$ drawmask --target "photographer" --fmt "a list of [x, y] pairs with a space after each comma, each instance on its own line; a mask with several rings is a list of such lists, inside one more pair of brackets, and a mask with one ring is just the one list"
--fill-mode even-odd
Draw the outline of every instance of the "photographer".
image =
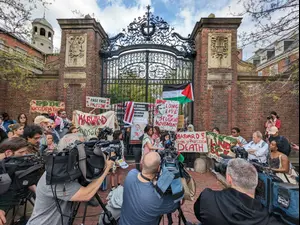
[[17, 156], [23, 156], [27, 154], [28, 154], [28, 144], [25, 139], [18, 137], [14, 137], [10, 139], [7, 139], [3, 142], [0, 145], [0, 160], [2, 160], [7, 157]]
[[158, 153], [154, 152], [150, 152], [144, 156], [143, 169], [140, 174], [136, 169], [130, 171], [125, 180], [124, 187], [123, 203], [119, 225], [157, 225], [159, 221], [161, 215], [174, 212], [175, 210], [179, 208], [179, 203], [174, 203], [172, 195], [167, 195], [160, 199], [153, 186], [156, 176], [160, 170], [161, 157]]
[[[103, 181], [109, 172], [112, 167], [114, 162], [107, 159], [106, 163], [106, 167], [101, 177], [92, 181], [92, 182], [85, 187], [81, 186], [77, 180], [69, 182], [64, 184], [52, 185], [46, 185], [46, 171], [42, 176], [37, 185], [36, 199], [34, 208], [33, 213], [27, 225], [64, 225], [68, 224], [71, 214], [72, 206], [72, 202], [86, 202], [92, 199], [99, 189]], [[80, 137], [76, 137], [76, 141], [78, 141]], [[73, 139], [72, 141], [74, 144], [75, 142]]]
[[[110, 174], [111, 189], [114, 190], [116, 186], [115, 183], [115, 178], [116, 176], [117, 180], [118, 187], [121, 183], [122, 178], [121, 176], [120, 169], [117, 167], [121, 166], [117, 163], [119, 162], [115, 162], [114, 167], [113, 165], [111, 176]], [[115, 130], [113, 134], [113, 141], [117, 144], [117, 148], [122, 149], [121, 151], [121, 155], [119, 159], [124, 159], [124, 146], [123, 148], [121, 142], [123, 139], [123, 135], [121, 131], [119, 130]]]
[[194, 206], [194, 211], [197, 218], [203, 225], [258, 225], [277, 225], [282, 224], [269, 214], [267, 208], [264, 207], [259, 200], [255, 199], [255, 191], [258, 184], [258, 174], [256, 168], [251, 164], [245, 160], [237, 158], [239, 159], [233, 159], [229, 161], [226, 174], [227, 183], [232, 187], [219, 191], [214, 191], [210, 189], [206, 189], [201, 193]]

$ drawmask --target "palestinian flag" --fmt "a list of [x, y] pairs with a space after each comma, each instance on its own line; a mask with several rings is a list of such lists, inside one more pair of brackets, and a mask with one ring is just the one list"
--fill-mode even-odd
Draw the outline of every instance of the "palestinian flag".
[[163, 93], [162, 97], [164, 100], [179, 101], [180, 104], [183, 104], [188, 103], [194, 101], [194, 96], [193, 92], [192, 83], [186, 83], [188, 84], [168, 85], [164, 85], [163, 88]]

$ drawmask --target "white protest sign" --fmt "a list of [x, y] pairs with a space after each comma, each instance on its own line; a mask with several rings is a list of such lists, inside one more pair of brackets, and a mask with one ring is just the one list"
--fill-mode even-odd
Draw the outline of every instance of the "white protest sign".
[[109, 98], [105, 98], [97, 97], [86, 96], [86, 107], [92, 108], [103, 109], [110, 109], [110, 100]]
[[204, 153], [208, 152], [208, 147], [207, 143], [206, 132], [178, 132], [176, 136], [176, 140], [177, 150], [180, 152], [206, 152]]
[[177, 130], [178, 121], [179, 107], [179, 102], [175, 101], [170, 101], [157, 99], [156, 101], [154, 115], [154, 126], [158, 126], [161, 130], [167, 131], [171, 131], [176, 132]]
[[133, 123], [131, 127], [130, 144], [140, 144], [141, 142], [140, 138], [144, 133], [144, 129], [148, 123], [149, 117], [149, 112], [148, 110], [149, 108], [147, 103], [136, 103], [135, 101], [134, 106], [134, 114]]
[[97, 115], [86, 113], [79, 111], [74, 111], [73, 113], [75, 121], [75, 126], [78, 127], [80, 133], [81, 132], [85, 137], [90, 138], [96, 136], [98, 132], [99, 128], [108, 127], [114, 129], [115, 125], [115, 113], [114, 111], [110, 111]]

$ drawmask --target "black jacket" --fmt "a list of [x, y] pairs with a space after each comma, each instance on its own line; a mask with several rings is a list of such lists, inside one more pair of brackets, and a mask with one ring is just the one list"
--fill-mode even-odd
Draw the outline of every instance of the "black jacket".
[[4, 141], [4, 140], [8, 138], [7, 134], [6, 133], [3, 129], [0, 128], [0, 143]]
[[205, 189], [201, 194], [197, 200], [194, 206], [194, 211], [197, 218], [203, 225], [279, 225], [284, 224], [279, 222], [276, 218], [270, 216], [266, 208], [261, 204], [259, 200], [253, 199], [247, 195], [239, 192], [234, 189], [231, 188], [220, 191], [214, 191], [210, 189]]

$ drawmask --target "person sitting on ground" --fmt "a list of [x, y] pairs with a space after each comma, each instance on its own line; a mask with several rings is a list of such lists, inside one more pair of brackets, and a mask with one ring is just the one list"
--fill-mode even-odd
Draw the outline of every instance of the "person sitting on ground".
[[155, 189], [153, 186], [152, 182], [156, 182], [155, 181], [156, 176], [160, 169], [161, 158], [159, 154], [155, 152], [150, 152], [144, 156], [144, 161], [143, 168], [141, 173], [135, 169], [130, 171], [127, 176], [124, 185], [123, 203], [119, 225], [153, 225], [159, 223], [160, 216], [166, 214], [174, 212], [175, 210], [179, 208], [179, 203], [175, 203], [171, 195], [167, 195], [162, 198], [159, 198], [157, 193], [155, 193]]
[[41, 127], [36, 125], [28, 125], [24, 130], [23, 138], [25, 138], [30, 145], [32, 150], [30, 153], [33, 154], [37, 154], [39, 153], [40, 143], [41, 136], [43, 135], [43, 132]]
[[231, 130], [231, 137], [233, 137], [237, 139], [237, 146], [242, 146], [247, 144], [247, 141], [241, 136], [240, 135], [240, 129], [237, 127], [233, 127]]
[[24, 132], [24, 127], [17, 123], [15, 124], [9, 125], [9, 129], [12, 133], [11, 139], [13, 137], [22, 137]]
[[[81, 186], [77, 180], [60, 184], [53, 186], [46, 184], [46, 172], [43, 174], [38, 183], [36, 193], [36, 198], [33, 212], [27, 224], [28, 225], [67, 225], [70, 218], [65, 216], [71, 216], [72, 211], [72, 202], [87, 202], [91, 200], [97, 192], [103, 181], [109, 172], [113, 165], [113, 161], [106, 159], [106, 167], [101, 177], [94, 180], [89, 184], [85, 187]], [[59, 146], [68, 146], [78, 140], [78, 136], [74, 135], [74, 139], [61, 139]], [[57, 198], [59, 203], [59, 208], [56, 203]], [[63, 148], [59, 148], [58, 151], [65, 149]], [[56, 197], [53, 195], [56, 194]]]
[[272, 126], [274, 127], [271, 127], [269, 132], [270, 136], [268, 141], [269, 141], [270, 144], [272, 141], [276, 141], [278, 144], [278, 150], [283, 153], [287, 156], [289, 156], [291, 151], [291, 146], [289, 142], [284, 136], [281, 136], [280, 137], [278, 128], [276, 126]]
[[274, 141], [273, 140], [270, 144], [270, 154], [269, 165], [271, 170], [275, 172], [278, 177], [282, 179], [283, 182], [297, 184], [295, 177], [299, 176], [298, 175], [291, 167], [290, 161], [286, 155], [280, 152], [278, 146], [281, 143]]
[[212, 130], [212, 132], [216, 134], [220, 134], [220, 129], [218, 127], [214, 127]]
[[253, 140], [247, 144], [243, 146], [248, 153], [249, 153], [248, 158], [250, 160], [258, 160], [259, 163], [267, 163], [267, 159], [269, 150], [269, 147], [267, 143], [263, 140], [263, 136], [261, 132], [259, 131], [257, 131], [253, 133]]
[[7, 139], [3, 142], [0, 145], [0, 160], [2, 160], [5, 158], [15, 156], [17, 157], [26, 155], [28, 152], [29, 145], [26, 140], [20, 137], [12, 137], [14, 138]]
[[243, 159], [237, 158], [229, 161], [226, 173], [226, 181], [231, 187], [220, 191], [214, 191], [208, 188], [205, 189], [200, 195], [194, 205], [194, 212], [197, 218], [201, 223], [203, 225], [239, 225], [243, 224], [250, 225], [277, 225], [282, 224], [274, 217], [269, 214], [267, 209], [261, 204], [260, 200], [255, 199], [255, 191], [258, 184], [258, 174], [256, 168], [250, 163]]

